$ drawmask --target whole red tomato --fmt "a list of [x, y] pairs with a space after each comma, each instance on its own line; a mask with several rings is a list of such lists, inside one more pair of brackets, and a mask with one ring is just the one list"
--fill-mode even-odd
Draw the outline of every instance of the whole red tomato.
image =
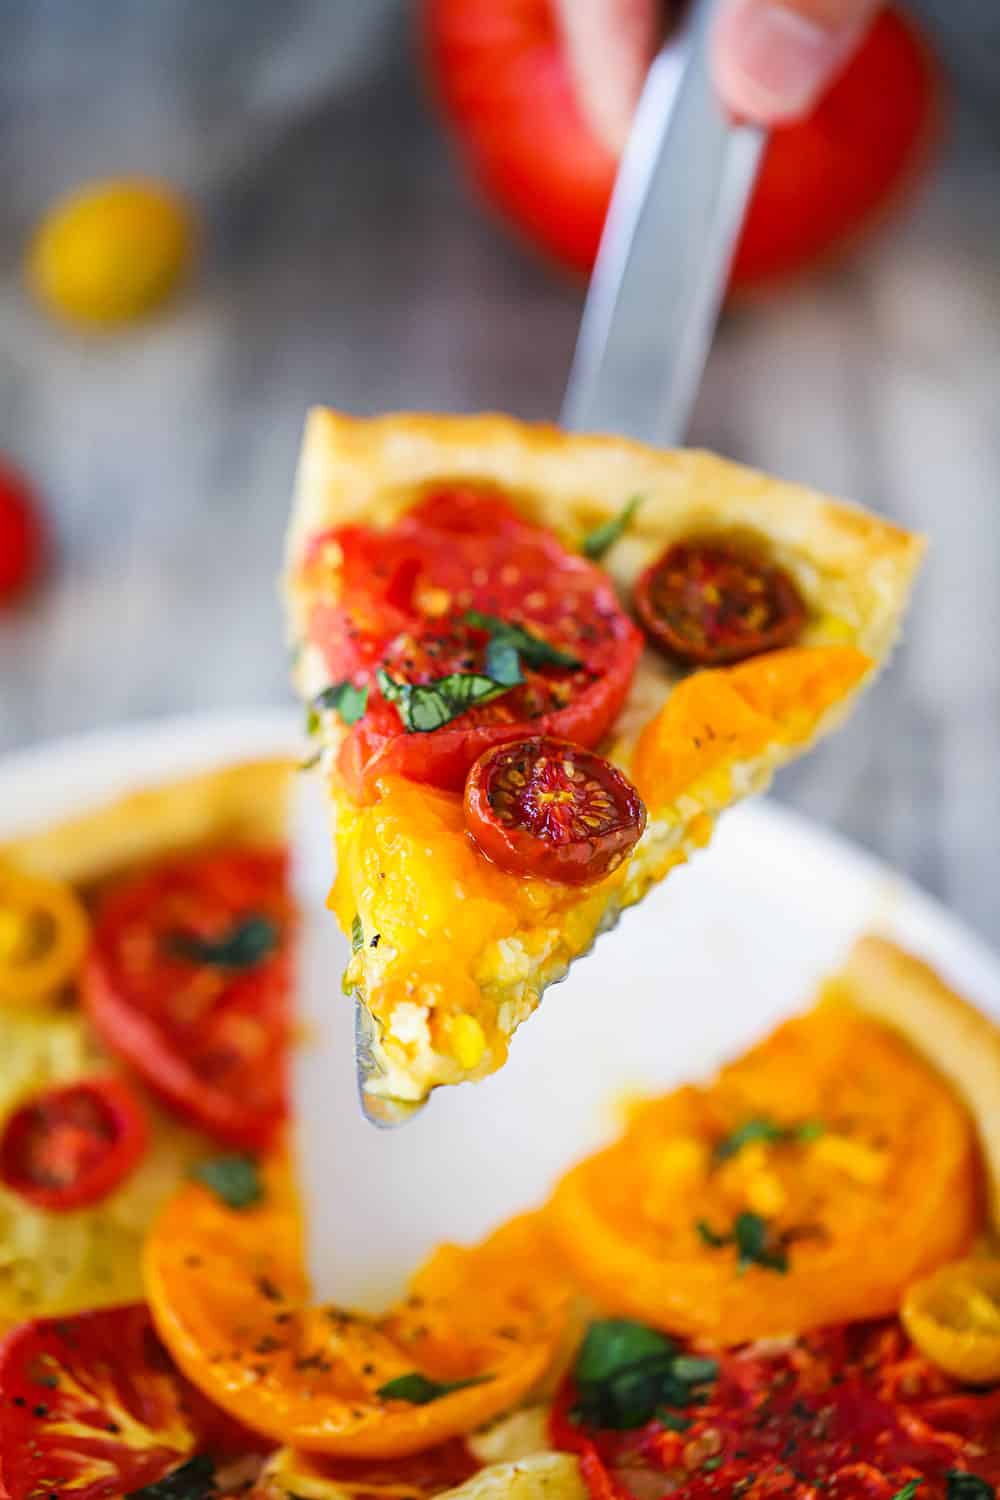
[[[427, 55], [437, 92], [470, 172], [484, 194], [526, 237], [559, 262], [579, 272], [589, 273], [596, 253], [617, 165], [615, 158], [592, 134], [578, 107], [551, 0], [423, 0]], [[936, 113], [937, 84], [931, 57], [915, 25], [893, 6], [880, 14], [851, 62], [805, 121], [773, 131], [734, 262], [730, 287], [738, 290], [775, 279], [823, 259], [868, 225], [922, 163]]]
[[44, 548], [44, 536], [37, 502], [23, 478], [12, 466], [0, 459], [0, 609], [22, 595], [34, 580], [40, 570]]

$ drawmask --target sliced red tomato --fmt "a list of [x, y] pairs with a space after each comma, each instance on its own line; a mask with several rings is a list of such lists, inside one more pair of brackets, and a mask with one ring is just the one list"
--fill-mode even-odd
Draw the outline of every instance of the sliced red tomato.
[[685, 662], [716, 666], [733, 663], [796, 642], [806, 621], [806, 608], [794, 581], [784, 569], [726, 541], [677, 542], [638, 577], [634, 592], [636, 609], [649, 637], [669, 654]]
[[[612, 154], [594, 137], [578, 106], [551, 0], [423, 0], [427, 54], [436, 90], [474, 180], [486, 196], [528, 239], [572, 270], [588, 273], [596, 255], [617, 164]], [[867, 226], [922, 162], [936, 112], [937, 82], [929, 52], [915, 26], [895, 7], [882, 12], [852, 60], [807, 120], [772, 132], [732, 271], [731, 286], [741, 289], [798, 270], [835, 250]]]
[[[950, 1381], [917, 1353], [896, 1322], [831, 1327], [795, 1340], [748, 1346], [718, 1355], [716, 1372], [695, 1398], [678, 1406], [676, 1384], [659, 1403], [649, 1369], [618, 1370], [605, 1391], [611, 1405], [628, 1407], [618, 1428], [588, 1426], [575, 1411], [578, 1395], [570, 1380], [555, 1401], [549, 1428], [554, 1446], [578, 1454], [592, 1500], [628, 1500], [678, 1489], [691, 1500], [713, 1500], [734, 1494], [759, 1499], [814, 1500], [817, 1491], [845, 1500], [888, 1500], [915, 1492], [932, 1500], [988, 1499], [1000, 1480], [1000, 1390], [973, 1392]], [[644, 1425], [625, 1426], [637, 1417]]]
[[123, 882], [109, 893], [96, 912], [91, 949], [83, 970], [83, 997], [89, 1015], [108, 1046], [137, 1070], [152, 1089], [179, 1114], [224, 1143], [253, 1150], [269, 1145], [286, 1114], [288, 1053], [290, 1037], [290, 938], [292, 914], [286, 887], [286, 858], [282, 852], [233, 849], [185, 856]]
[[20, 597], [34, 580], [41, 566], [44, 549], [44, 535], [38, 502], [21, 475], [8, 464], [0, 461], [0, 607]]
[[116, 1500], [163, 1478], [196, 1455], [205, 1455], [204, 1466], [245, 1453], [262, 1453], [267, 1446], [215, 1409], [177, 1372], [158, 1339], [144, 1304], [35, 1321], [14, 1328], [0, 1343], [0, 1495], [5, 1500]]
[[144, 1112], [132, 1090], [122, 1080], [106, 1076], [50, 1088], [26, 1101], [8, 1118], [0, 1138], [0, 1177], [5, 1187], [36, 1207], [52, 1212], [70, 1211], [101, 1200], [123, 1182], [140, 1162], [148, 1147], [148, 1131]]
[[[368, 686], [367, 711], [346, 736], [339, 766], [353, 796], [366, 801], [379, 776], [393, 773], [459, 791], [471, 765], [488, 747], [532, 734], [547, 734], [590, 747], [607, 732], [624, 702], [642, 646], [641, 634], [623, 612], [608, 578], [590, 562], [566, 550], [551, 534], [525, 521], [496, 494], [456, 487], [429, 495], [388, 530], [351, 526], [316, 538], [310, 556], [316, 560], [333, 556], [337, 565], [336, 599], [322, 600], [312, 610], [308, 636], [322, 649], [332, 681]], [[507, 643], [505, 668], [519, 674], [490, 691], [490, 679], [504, 676], [496, 653]], [[476, 677], [484, 696], [457, 699]]]
[[466, 783], [464, 806], [466, 829], [476, 844], [497, 866], [514, 873], [576, 886], [599, 881], [619, 866], [635, 846], [645, 829], [646, 811], [637, 791], [620, 771], [603, 757], [574, 745], [545, 737], [503, 744], [488, 751], [474, 763]]

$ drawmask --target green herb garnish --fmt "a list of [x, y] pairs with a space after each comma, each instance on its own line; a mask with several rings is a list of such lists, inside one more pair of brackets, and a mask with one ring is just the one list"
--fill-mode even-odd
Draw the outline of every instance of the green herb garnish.
[[382, 1398], [405, 1401], [415, 1405], [424, 1405], [459, 1390], [491, 1381], [494, 1377], [487, 1375], [467, 1378], [449, 1382], [437, 1382], [415, 1371], [397, 1377], [378, 1388], [377, 1395]]
[[668, 1430], [680, 1433], [688, 1431], [692, 1425], [692, 1419], [687, 1417], [680, 1413], [670, 1409], [664, 1408], [657, 1410], [654, 1414], [661, 1426]]
[[356, 912], [352, 920], [351, 929], [351, 941], [352, 953], [357, 953], [364, 947], [364, 935], [362, 922], [359, 913]]
[[629, 1320], [609, 1319], [590, 1324], [572, 1372], [578, 1399], [573, 1411], [574, 1420], [589, 1426], [622, 1429], [642, 1426], [664, 1407], [681, 1408], [692, 1403], [697, 1389], [716, 1377], [717, 1362], [679, 1353], [675, 1342], [665, 1335]]
[[912, 1500], [912, 1499], [920, 1485], [924, 1482], [923, 1478], [916, 1478], [909, 1481], [893, 1494], [890, 1500]]
[[984, 1479], [973, 1473], [955, 1469], [947, 1471], [947, 1500], [996, 1500], [996, 1491], [994, 1486]]
[[334, 710], [346, 725], [352, 726], [364, 715], [367, 705], [368, 690], [367, 686], [358, 687], [349, 680], [328, 686], [312, 699], [311, 713], [317, 716], [315, 720], [311, 717], [307, 720], [307, 727], [312, 734], [318, 726], [318, 713], [322, 710]]
[[527, 665], [533, 667], [554, 666], [571, 670], [579, 668], [582, 664], [578, 658], [552, 645], [541, 637], [518, 625], [479, 611], [471, 610], [464, 615], [465, 622], [474, 628], [487, 631], [491, 637], [486, 656], [486, 670], [491, 676], [490, 656], [492, 648], [501, 646], [513, 648]]
[[817, 1139], [824, 1133], [825, 1127], [821, 1120], [808, 1120], [792, 1126], [782, 1126], [764, 1117], [753, 1117], [715, 1145], [714, 1154], [716, 1161], [723, 1161], [735, 1155], [744, 1147], [753, 1143], [782, 1144], [805, 1143]]
[[157, 1481], [127, 1493], [125, 1500], [204, 1500], [216, 1492], [214, 1463], [208, 1455], [199, 1453]]
[[276, 924], [267, 917], [254, 915], [235, 922], [228, 932], [219, 937], [211, 938], [182, 933], [173, 935], [169, 940], [170, 950], [176, 955], [192, 962], [225, 969], [240, 970], [255, 967], [277, 947], [280, 935]]
[[488, 702], [509, 691], [514, 683], [497, 681], [485, 675], [476, 673], [456, 673], [422, 684], [412, 684], [394, 681], [381, 667], [377, 673], [378, 684], [384, 698], [395, 705], [406, 732], [431, 732], [442, 727], [474, 706]]
[[238, 1210], [250, 1207], [263, 1199], [264, 1191], [256, 1160], [252, 1157], [241, 1154], [228, 1154], [207, 1159], [196, 1164], [191, 1168], [190, 1176], [207, 1188], [228, 1207]]
[[599, 525], [585, 536], [580, 545], [580, 550], [588, 559], [599, 560], [621, 536], [635, 514], [644, 497], [639, 493], [629, 499], [616, 516]]
[[720, 1248], [730, 1244], [735, 1245], [738, 1253], [737, 1270], [741, 1275], [752, 1265], [784, 1274], [788, 1268], [787, 1252], [782, 1238], [775, 1235], [772, 1227], [766, 1219], [752, 1212], [742, 1212], [737, 1215], [729, 1232], [720, 1235], [703, 1218], [696, 1221], [695, 1228], [704, 1243], [712, 1248]]

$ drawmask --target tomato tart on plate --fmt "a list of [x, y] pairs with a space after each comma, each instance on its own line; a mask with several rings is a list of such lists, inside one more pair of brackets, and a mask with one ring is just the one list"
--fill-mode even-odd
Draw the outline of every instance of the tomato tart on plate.
[[288, 547], [286, 586], [296, 685], [306, 702], [333, 813], [338, 871], [330, 902], [354, 949], [344, 982], [369, 1019], [369, 1101], [390, 1115], [422, 1100], [433, 1087], [481, 1077], [502, 1066], [514, 1030], [616, 916], [709, 840], [716, 816], [841, 721], [892, 647], [923, 547], [920, 540], [860, 509], [701, 452], [661, 452], [618, 438], [573, 436], [500, 417], [389, 416], [365, 422], [317, 409], [307, 423]]

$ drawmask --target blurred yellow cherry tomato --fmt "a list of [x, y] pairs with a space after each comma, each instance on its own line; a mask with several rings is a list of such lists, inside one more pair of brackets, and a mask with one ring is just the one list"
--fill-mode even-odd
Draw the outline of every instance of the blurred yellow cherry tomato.
[[1000, 1261], [976, 1257], [946, 1265], [908, 1288], [900, 1311], [904, 1326], [918, 1348], [935, 1365], [958, 1380], [973, 1384], [985, 1384], [1000, 1380]]
[[182, 284], [192, 264], [195, 236], [193, 214], [184, 200], [166, 185], [137, 178], [104, 181], [86, 185], [56, 201], [38, 227], [28, 255], [28, 278], [39, 299], [53, 314], [72, 323], [106, 328], [134, 320], [160, 306]]
[[85, 910], [71, 887], [60, 882], [31, 877], [11, 869], [0, 868], [0, 1005], [38, 1004], [53, 998], [78, 973], [87, 945], [90, 927]]

